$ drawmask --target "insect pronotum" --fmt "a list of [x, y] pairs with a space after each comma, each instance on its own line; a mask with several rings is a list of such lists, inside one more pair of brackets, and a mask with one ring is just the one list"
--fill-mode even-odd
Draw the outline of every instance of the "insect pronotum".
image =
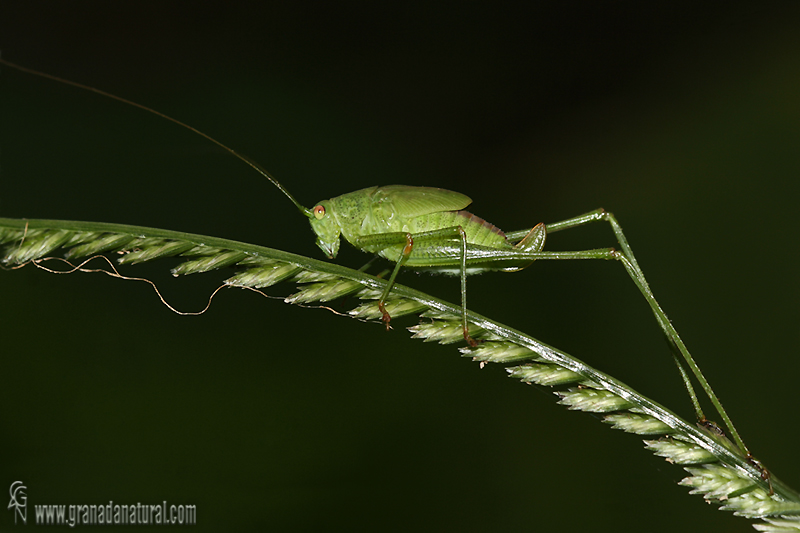
[[[531, 228], [505, 233], [492, 224], [464, 210], [472, 201], [464, 194], [437, 188], [400, 185], [374, 186], [318, 202], [311, 208], [303, 207], [281, 183], [262, 167], [206, 134], [180, 121], [142, 105], [91, 87], [17, 65], [0, 58], [0, 64], [28, 73], [87, 90], [139, 108], [173, 122], [207, 139], [249, 165], [276, 186], [309, 220], [319, 247], [331, 259], [337, 256], [341, 237], [360, 250], [383, 257], [395, 264], [379, 300], [383, 320], [388, 330], [391, 318], [383, 305], [392, 290], [398, 271], [403, 267], [459, 276], [461, 284], [461, 319], [464, 339], [473, 347], [479, 343], [470, 336], [466, 304], [466, 281], [468, 275], [488, 271], [517, 272], [537, 260], [603, 259], [620, 261], [649, 304], [675, 355], [675, 360], [692, 401], [698, 422], [705, 427], [718, 427], [704, 415], [684, 365], [688, 366], [719, 414], [737, 446], [756, 464], [712, 389], [653, 295], [616, 218], [603, 208], [555, 223], [539, 223]], [[544, 251], [546, 237], [551, 233], [599, 221], [609, 223], [620, 247], [558, 252]]]

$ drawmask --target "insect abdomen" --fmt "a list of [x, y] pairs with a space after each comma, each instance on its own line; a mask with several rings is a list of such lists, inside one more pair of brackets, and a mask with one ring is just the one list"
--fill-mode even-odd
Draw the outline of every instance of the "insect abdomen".
[[456, 221], [465, 231], [467, 235], [467, 239], [469, 243], [491, 247], [502, 247], [507, 244], [507, 238], [503, 231], [497, 227], [483, 219], [467, 211], [458, 211]]
[[501, 248], [510, 247], [504, 233], [499, 228], [479, 217], [467, 211], [447, 211], [410, 219], [406, 223], [407, 230], [411, 233], [419, 233], [451, 227], [460, 226], [465, 230], [468, 243], [493, 248]]

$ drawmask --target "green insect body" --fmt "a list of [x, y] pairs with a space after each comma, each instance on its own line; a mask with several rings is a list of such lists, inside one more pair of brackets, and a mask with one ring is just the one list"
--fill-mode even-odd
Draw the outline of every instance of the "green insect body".
[[392, 185], [371, 187], [319, 202], [312, 210], [300, 209], [306, 214], [317, 237], [317, 244], [330, 259], [337, 256], [341, 237], [363, 251], [376, 254], [397, 263], [378, 302], [387, 328], [391, 319], [384, 306], [401, 266], [461, 276], [462, 320], [465, 340], [472, 345], [478, 344], [469, 335], [466, 314], [466, 276], [490, 270], [515, 271], [529, 265], [533, 260], [530, 255], [540, 252], [544, 245], [546, 230], [542, 223], [523, 233], [520, 241], [513, 244], [499, 228], [464, 210], [472, 200], [463, 194], [437, 188]]
[[[392, 243], [392, 239], [364, 238], [384, 234], [405, 235], [428, 235], [447, 228], [462, 228], [465, 234], [467, 249], [467, 275], [490, 270], [515, 271], [524, 266], [485, 262], [481, 253], [496, 250], [540, 251], [544, 244], [544, 232], [524, 242], [524, 247], [514, 246], [499, 228], [464, 210], [472, 201], [464, 194], [437, 188], [391, 185], [371, 187], [319, 202], [313, 211], [315, 215], [310, 220], [318, 245], [329, 258], [336, 258], [341, 237], [363, 251], [376, 254], [396, 263], [402, 260], [406, 242]], [[460, 275], [459, 258], [461, 244], [454, 231], [454, 237], [422, 240], [414, 243], [403, 266], [423, 270], [430, 270], [452, 275]]]

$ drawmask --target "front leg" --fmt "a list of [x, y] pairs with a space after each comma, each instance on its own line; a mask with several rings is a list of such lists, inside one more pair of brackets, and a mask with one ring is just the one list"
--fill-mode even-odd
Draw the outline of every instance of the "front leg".
[[380, 245], [387, 247], [399, 244], [404, 244], [402, 251], [397, 263], [390, 276], [378, 302], [378, 307], [382, 314], [382, 319], [388, 332], [390, 328], [391, 318], [385, 308], [385, 302], [393, 286], [399, 270], [408, 259], [413, 249], [414, 243], [414, 239], [412, 234], [408, 232], [392, 232], [394, 233], [368, 235], [360, 237], [356, 240], [356, 246], [362, 249], [368, 247], [374, 249], [375, 246]]
[[416, 244], [430, 243], [445, 240], [453, 240], [458, 239], [461, 243], [461, 251], [459, 261], [461, 283], [462, 311], [462, 327], [465, 340], [473, 347], [479, 344], [469, 335], [466, 314], [466, 268], [467, 246], [466, 234], [460, 225], [421, 233], [395, 232], [362, 236], [357, 238], [354, 244], [361, 249], [369, 248], [373, 250], [377, 247], [386, 248], [391, 246], [404, 245], [400, 256], [395, 267], [379, 300], [378, 305], [382, 315], [382, 319], [388, 331], [391, 318], [385, 308], [385, 302], [393, 287], [397, 275], [401, 267], [406, 263]]

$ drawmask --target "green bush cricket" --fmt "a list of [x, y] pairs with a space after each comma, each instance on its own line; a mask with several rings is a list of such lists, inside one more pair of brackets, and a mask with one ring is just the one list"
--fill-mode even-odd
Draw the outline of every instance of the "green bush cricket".
[[[252, 161], [208, 135], [180, 121], [142, 105], [97, 89], [13, 64], [0, 57], [0, 64], [32, 74], [94, 92], [149, 112], [182, 126], [212, 142], [254, 168], [284, 193], [309, 220], [319, 247], [331, 259], [337, 256], [341, 237], [360, 250], [383, 257], [395, 264], [379, 300], [383, 321], [388, 330], [391, 318], [384, 305], [401, 267], [450, 275], [459, 276], [461, 283], [461, 320], [464, 338], [473, 347], [479, 343], [469, 335], [466, 301], [466, 280], [468, 275], [489, 271], [511, 272], [523, 269], [536, 260], [600, 259], [620, 261], [649, 304], [673, 351], [673, 355], [693, 404], [698, 421], [704, 427], [718, 427], [705, 417], [680, 356], [696, 378], [725, 423], [736, 446], [755, 465], [760, 465], [750, 454], [721, 404], [667, 317], [655, 299], [618, 222], [612, 214], [602, 209], [554, 223], [539, 223], [531, 228], [505, 233], [490, 223], [464, 210], [471, 202], [470, 198], [460, 193], [436, 188], [399, 185], [375, 186], [318, 202], [313, 208], [304, 207], [268, 172]], [[608, 221], [620, 246], [619, 250], [611, 248], [556, 252], [543, 251], [548, 233], [585, 225], [597, 221]], [[766, 480], [770, 474], [761, 466]]]

